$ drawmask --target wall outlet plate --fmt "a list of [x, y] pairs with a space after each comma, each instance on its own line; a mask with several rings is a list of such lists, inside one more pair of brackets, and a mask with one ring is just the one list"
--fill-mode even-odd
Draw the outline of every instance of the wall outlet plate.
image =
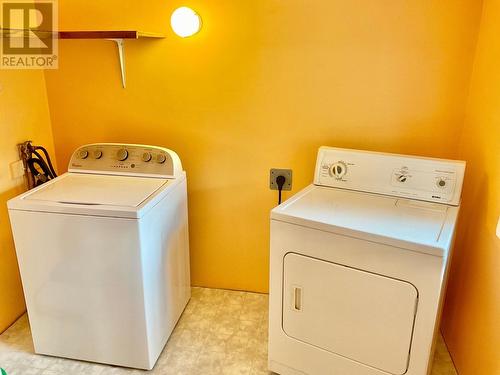
[[282, 190], [285, 191], [290, 191], [292, 188], [292, 170], [290, 169], [279, 169], [274, 168], [270, 169], [270, 189], [273, 190], [278, 190], [278, 187], [276, 182], [276, 178], [281, 175], [283, 175], [286, 179]]
[[23, 161], [21, 160], [20, 160], [10, 163], [10, 168], [11, 178], [13, 179], [17, 179], [24, 176], [25, 171], [24, 168]]

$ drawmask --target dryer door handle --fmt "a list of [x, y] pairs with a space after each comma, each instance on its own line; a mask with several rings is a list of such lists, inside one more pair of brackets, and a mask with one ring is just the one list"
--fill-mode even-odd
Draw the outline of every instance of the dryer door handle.
[[292, 307], [294, 311], [301, 312], [302, 310], [303, 298], [302, 287], [298, 286], [293, 286], [293, 300], [293, 305]]

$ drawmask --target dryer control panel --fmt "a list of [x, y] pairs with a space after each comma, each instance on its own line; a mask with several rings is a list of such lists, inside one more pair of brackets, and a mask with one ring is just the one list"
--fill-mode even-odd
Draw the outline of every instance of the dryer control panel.
[[100, 143], [86, 145], [79, 148], [74, 152], [71, 158], [68, 169], [70, 172], [127, 175], [149, 177], [159, 177], [174, 178], [178, 176], [183, 172], [181, 162], [177, 154], [173, 151], [162, 147], [130, 144]]
[[460, 161], [430, 158], [365, 151], [325, 147], [321, 147], [318, 152], [314, 182], [318, 185], [383, 194], [407, 198], [458, 205], [460, 200], [465, 169], [465, 162]]

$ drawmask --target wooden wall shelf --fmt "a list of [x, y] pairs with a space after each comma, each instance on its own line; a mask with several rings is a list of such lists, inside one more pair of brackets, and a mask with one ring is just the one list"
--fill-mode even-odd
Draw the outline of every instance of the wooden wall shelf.
[[134, 30], [125, 30], [121, 31], [58, 31], [58, 39], [130, 39], [153, 38], [164, 38], [164, 35], [140, 31]]
[[[58, 32], [36, 30], [37, 37], [43, 39], [55, 38], [62, 39], [98, 39], [109, 40], [115, 42], [118, 50], [121, 73], [122, 85], [124, 89], [126, 86], [125, 61], [124, 52], [124, 40], [129, 39], [157, 39], [166, 38], [162, 34], [146, 32], [137, 30], [110, 30], [68, 31], [56, 31]], [[3, 38], [25, 38], [26, 32], [28, 30], [18, 29], [10, 29], [0, 28], [0, 36]]]
[[[50, 38], [55, 37], [59, 39], [130, 39], [153, 38], [164, 38], [165, 36], [161, 34], [141, 31], [137, 30], [90, 30], [68, 31], [60, 31], [56, 32], [36, 30], [38, 37], [42, 38]], [[0, 34], [4, 37], [24, 37], [24, 33], [29, 30], [19, 29], [10, 29], [0, 28]]]

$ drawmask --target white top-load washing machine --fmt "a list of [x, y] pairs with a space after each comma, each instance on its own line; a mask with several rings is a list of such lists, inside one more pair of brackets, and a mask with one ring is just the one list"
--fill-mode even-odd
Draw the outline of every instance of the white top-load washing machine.
[[433, 339], [438, 326], [450, 254], [453, 242], [465, 167], [464, 162], [322, 147], [318, 154], [314, 183], [273, 210], [271, 216], [269, 369], [283, 375], [309, 374], [314, 375], [424, 375], [429, 373], [433, 350]]
[[152, 368], [190, 297], [190, 278], [187, 209], [186, 176], [177, 153], [167, 149], [153, 146], [118, 144], [93, 144], [80, 147], [71, 157], [68, 172], [53, 180], [9, 201], [8, 206], [35, 349], [36, 353], [144, 369]]

